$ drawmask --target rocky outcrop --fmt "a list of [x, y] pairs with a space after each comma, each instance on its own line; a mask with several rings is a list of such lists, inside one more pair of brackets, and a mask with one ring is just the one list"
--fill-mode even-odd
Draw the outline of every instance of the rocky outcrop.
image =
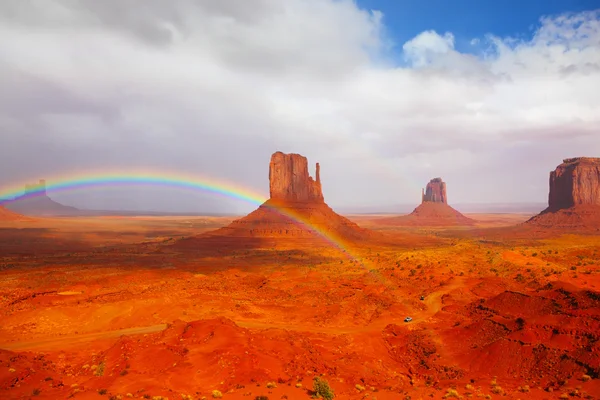
[[600, 158], [579, 157], [575, 158], [565, 159], [555, 170], [550, 173], [549, 188], [549, 209], [554, 211], [580, 205], [600, 205]]
[[285, 154], [281, 152], [277, 152], [272, 155], [269, 167], [270, 197], [271, 201], [290, 203], [300, 202], [309, 203], [324, 203], [324, 198], [322, 192], [320, 178], [320, 167], [317, 162], [316, 167], [315, 181], [309, 174], [308, 167], [307, 158], [297, 154]]
[[383, 218], [377, 221], [382, 225], [397, 226], [464, 226], [473, 225], [476, 221], [465, 216], [447, 204], [446, 183], [440, 178], [435, 178], [430, 180], [426, 187], [422, 192], [422, 202], [419, 206], [415, 208], [411, 214], [407, 215], [389, 218]]
[[263, 243], [267, 239], [291, 238], [314, 239], [331, 243], [337, 243], [341, 240], [362, 240], [373, 237], [374, 233], [337, 214], [325, 203], [320, 182], [320, 165], [316, 164], [315, 180], [309, 175], [307, 159], [299, 154], [287, 154], [278, 151], [272, 155], [269, 168], [270, 198], [257, 209], [246, 216], [234, 221], [226, 227], [191, 238], [180, 240], [175, 247], [199, 249], [207, 246], [220, 247], [227, 246], [248, 247], [248, 243]]
[[442, 203], [447, 204], [446, 183], [442, 181], [442, 179], [438, 177], [430, 180], [422, 194], [422, 202], [429, 202]]
[[68, 216], [81, 214], [77, 208], [61, 204], [51, 199], [47, 194], [45, 180], [39, 180], [39, 183], [29, 184], [25, 185], [24, 194], [16, 198], [4, 201], [2, 205], [10, 210], [21, 214], [33, 216]]
[[558, 229], [562, 231], [600, 231], [600, 158], [578, 157], [566, 159], [555, 170], [550, 173], [549, 186], [548, 207], [539, 214], [526, 221], [527, 225], [548, 229]]

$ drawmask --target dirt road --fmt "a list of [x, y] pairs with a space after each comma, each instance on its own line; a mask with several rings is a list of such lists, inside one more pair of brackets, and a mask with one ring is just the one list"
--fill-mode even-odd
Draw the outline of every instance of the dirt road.
[[[158, 332], [166, 329], [167, 324], [161, 324], [145, 327], [141, 327], [86, 334], [72, 335], [27, 341], [0, 344], [0, 349], [13, 350], [47, 350], [71, 347], [96, 340], [116, 338], [125, 335], [134, 335]], [[251, 329], [277, 329], [293, 331], [329, 334], [329, 335], [354, 334], [373, 332], [379, 332], [390, 324], [404, 324], [403, 318], [399, 320], [382, 318], [374, 323], [364, 326], [324, 327], [273, 323], [251, 320], [239, 320], [233, 321], [239, 326]], [[411, 326], [417, 325], [426, 321], [442, 309], [442, 296], [462, 286], [465, 280], [461, 278], [455, 278], [452, 282], [442, 288], [438, 291], [427, 296], [423, 303], [428, 307], [425, 311], [415, 311], [410, 315], [413, 319]]]
[[74, 346], [96, 340], [116, 338], [125, 335], [134, 335], [158, 332], [166, 329], [167, 324], [162, 324], [145, 327], [140, 327], [94, 333], [87, 334], [69, 335], [35, 340], [0, 344], [0, 349], [25, 351], [24, 350], [42, 349], [47, 350], [57, 348], [62, 348]]

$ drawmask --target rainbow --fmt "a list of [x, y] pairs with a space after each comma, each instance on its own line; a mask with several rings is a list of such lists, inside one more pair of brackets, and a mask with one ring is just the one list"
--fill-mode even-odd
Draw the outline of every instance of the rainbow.
[[[269, 198], [252, 190], [230, 182], [173, 171], [151, 171], [146, 169], [142, 171], [122, 171], [97, 173], [93, 172], [75, 174], [67, 176], [59, 176], [46, 180], [46, 192], [58, 192], [106, 187], [133, 186], [160, 186], [186, 190], [208, 192], [229, 198], [238, 199], [259, 207]], [[326, 231], [313, 224], [304, 216], [289, 209], [269, 205], [270, 208], [284, 216], [288, 217], [291, 221], [319, 236], [339, 250], [352, 262], [357, 262], [359, 266], [373, 275], [372, 271], [357, 257], [353, 253], [345, 243], [345, 239], [334, 233]], [[29, 193], [24, 195], [24, 183], [0, 188], [0, 205], [16, 198], [29, 198], [44, 195], [43, 191]], [[389, 282], [381, 276], [375, 276], [384, 286], [390, 286]]]
[[[144, 171], [89, 173], [83, 173], [66, 176], [61, 176], [46, 180], [46, 192], [58, 192], [105, 187], [134, 186], [161, 186], [187, 190], [208, 192], [229, 198], [241, 200], [258, 206], [264, 203], [268, 198], [256, 192], [233, 183], [209, 178], [184, 174], [180, 172], [151, 171], [145, 170]], [[313, 232], [327, 241], [355, 260], [358, 259], [350, 254], [341, 237], [329, 232], [324, 231], [308, 221], [305, 217], [290, 210], [271, 206], [271, 208], [290, 219], [295, 223]], [[45, 194], [42, 190], [23, 194], [24, 184], [0, 188], [0, 204], [9, 202], [13, 199], [33, 198]]]
[[[51, 192], [57, 192], [86, 189], [101, 187], [136, 186], [162, 186], [195, 191], [204, 191], [227, 197], [241, 200], [255, 204], [261, 204], [267, 199], [263, 195], [235, 184], [216, 180], [206, 177], [201, 177], [183, 174], [179, 172], [157, 172], [149, 171], [139, 172], [124, 172], [120, 171], [112, 173], [86, 173], [52, 178], [46, 181], [46, 191]], [[40, 196], [40, 192], [23, 195], [24, 184], [0, 187], [0, 198], [6, 201], [18, 197], [31, 197]]]

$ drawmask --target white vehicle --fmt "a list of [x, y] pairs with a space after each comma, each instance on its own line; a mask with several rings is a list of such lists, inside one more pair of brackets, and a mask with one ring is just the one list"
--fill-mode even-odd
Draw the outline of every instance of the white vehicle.
[[412, 320], [412, 318], [410, 317], [406, 317], [404, 320], [404, 322], [411, 322]]

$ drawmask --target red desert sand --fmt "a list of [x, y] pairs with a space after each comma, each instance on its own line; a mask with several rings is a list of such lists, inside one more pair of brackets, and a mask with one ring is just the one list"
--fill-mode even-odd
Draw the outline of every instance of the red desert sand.
[[[13, 399], [305, 399], [333, 394], [335, 399], [434, 399], [457, 398], [519, 399], [600, 398], [600, 237], [588, 229], [580, 232], [525, 223], [526, 215], [475, 215], [476, 226], [397, 227], [379, 223], [381, 217], [341, 217], [325, 204], [318, 171], [312, 180], [304, 156], [275, 153], [270, 166], [271, 199], [242, 219], [207, 217], [101, 218], [45, 218], [26, 223], [0, 222], [0, 398]], [[589, 187], [573, 197], [586, 204], [560, 203], [561, 207], [590, 207], [587, 191], [599, 188], [591, 178]]]

